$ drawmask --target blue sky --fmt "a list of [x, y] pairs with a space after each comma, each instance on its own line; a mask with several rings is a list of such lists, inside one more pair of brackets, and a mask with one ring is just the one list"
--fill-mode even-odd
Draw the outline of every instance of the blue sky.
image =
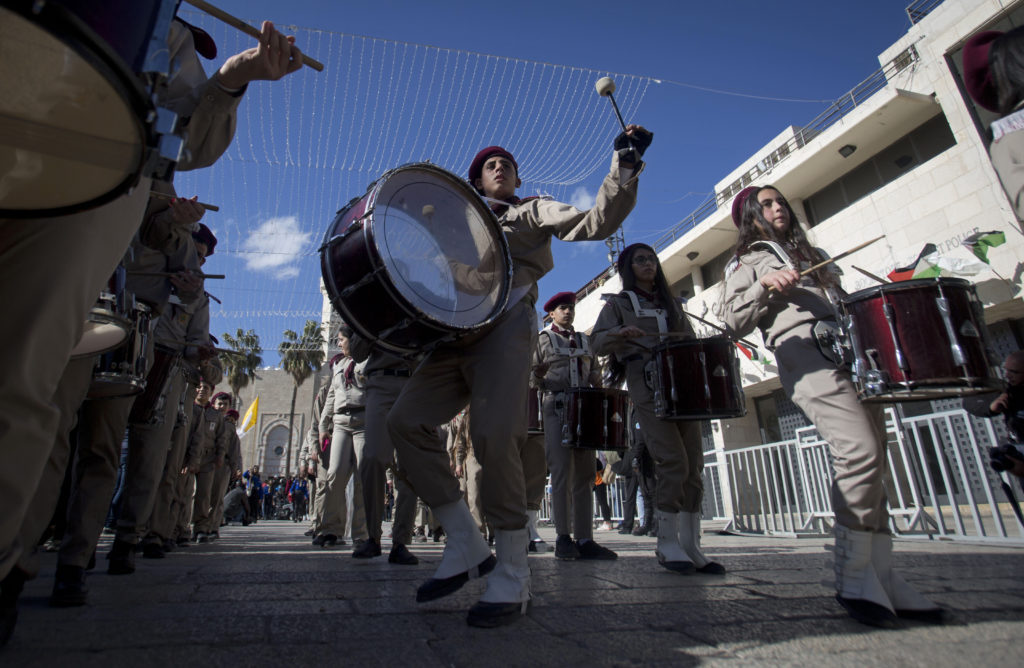
[[[639, 77], [644, 86], [628, 90], [629, 78], [619, 78], [629, 120], [643, 124], [656, 133], [641, 180], [638, 206], [625, 225], [626, 242], [651, 241], [693, 211], [724, 176], [787, 126], [807, 122], [878, 68], [877, 55], [908, 31], [905, 1], [816, 2], [808, 1], [633, 2], [569, 1], [487, 3], [381, 0], [371, 3], [319, 1], [220, 0], [216, 6], [254, 23], [266, 17], [279, 25], [422, 45]], [[256, 83], [269, 98], [252, 89], [243, 103], [238, 138], [222, 165], [178, 177], [179, 190], [225, 207], [205, 219], [222, 238], [207, 270], [228, 273], [230, 278], [207, 287], [225, 303], [213, 311], [212, 330], [216, 335], [240, 326], [257, 328], [266, 348], [275, 348], [285, 327], [300, 331], [307, 314], [319, 309], [316, 283], [320, 261], [310, 253], [319, 243], [335, 209], [363, 191], [370, 180], [407, 159], [374, 157], [374, 172], [333, 175], [331, 167], [347, 156], [317, 154], [344, 151], [335, 148], [395, 140], [385, 122], [372, 127], [345, 99], [376, 85], [372, 57], [357, 80], [331, 80], [331, 60], [340, 54], [325, 50], [319, 34], [299, 31], [309, 42], [299, 46], [328, 63], [328, 72], [303, 71], [292, 76], [309, 78], [280, 87]], [[459, 143], [458, 122], [479, 113], [495, 119], [496, 136], [487, 143], [529, 143], [497, 120], [516, 102], [521, 83], [506, 84], [496, 75], [475, 99], [447, 100], [444, 106], [456, 114], [449, 168], [462, 173], [477, 147]], [[591, 88], [574, 88], [580, 113], [595, 114], [594, 145], [587, 155], [601, 156], [580, 183], [552, 190], [561, 199], [587, 201], [602, 180], [617, 125], [609, 104]], [[554, 241], [556, 268], [540, 282], [541, 301], [557, 291], [576, 289], [604, 268], [606, 249], [602, 243], [570, 244]], [[532, 133], [567, 121], [553, 111], [557, 106], [539, 110]], [[263, 144], [265, 167], [235, 177], [227, 168], [248, 163]], [[301, 85], [314, 83], [328, 91], [315, 100], [297, 100]], [[424, 89], [442, 99], [446, 86], [442, 76]], [[408, 45], [385, 45], [397, 57], [417, 52]], [[430, 120], [420, 120], [418, 133], [430, 133]], [[382, 99], [380, 114], [399, 103]], [[299, 168], [305, 161], [317, 175], [312, 178]], [[185, 17], [195, 21], [192, 7], [182, 4]], [[249, 119], [247, 106], [257, 105], [260, 114]], [[221, 59], [230, 53], [231, 44], [222, 44]], [[268, 351], [265, 361], [276, 364], [276, 354]], [[520, 164], [526, 181], [531, 164]]]

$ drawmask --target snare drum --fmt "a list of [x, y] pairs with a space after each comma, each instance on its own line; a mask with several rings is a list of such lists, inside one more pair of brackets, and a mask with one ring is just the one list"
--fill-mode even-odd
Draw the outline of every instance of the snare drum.
[[[157, 115], [150, 90], [152, 82], [169, 71], [168, 34], [177, 4], [174, 0], [45, 0], [0, 0], [0, 111], [0, 217], [55, 216], [78, 212], [113, 200], [137, 184], [160, 140], [154, 125]], [[153, 73], [147, 83], [136, 73]]]
[[72, 357], [83, 357], [107, 352], [121, 345], [127, 338], [133, 326], [130, 315], [134, 299], [126, 288], [126, 272], [123, 265], [119, 265], [108, 281], [107, 288], [101, 292], [97, 301], [88, 314], [82, 336], [71, 353]]
[[368, 192], [342, 209], [330, 225], [320, 251], [323, 280], [332, 303], [343, 319], [365, 338], [391, 353], [409, 354], [475, 330], [495, 320], [508, 302], [512, 272], [511, 256], [496, 217], [466, 181], [429, 163], [414, 163], [388, 172], [368, 188]]
[[528, 434], [544, 434], [543, 408], [542, 398], [540, 389], [531, 387], [528, 391], [527, 414]]
[[853, 374], [859, 397], [865, 401], [905, 401], [947, 398], [1000, 390], [1002, 386], [996, 366], [992, 361], [982, 305], [972, 283], [952, 277], [903, 281], [869, 288], [850, 295], [843, 301], [844, 325], [854, 355]]
[[740, 380], [739, 365], [734, 342], [726, 337], [709, 337], [709, 338], [670, 342], [659, 345], [654, 350], [653, 380], [654, 386], [655, 413], [658, 418], [669, 420], [699, 420], [741, 417], [746, 414], [746, 404]]
[[92, 399], [104, 399], [136, 395], [142, 392], [146, 385], [147, 368], [147, 356], [151, 319], [151, 309], [143, 303], [136, 303], [133, 313], [132, 328], [125, 344], [111, 351], [100, 355], [94, 368], [92, 381], [87, 398]]
[[176, 397], [165, 397], [166, 393], [174, 374], [178, 372], [178, 363], [182, 356], [181, 352], [155, 342], [153, 350], [153, 360], [146, 378], [143, 391], [138, 396], [133, 404], [128, 422], [135, 424], [149, 424], [158, 422], [162, 416], [166, 400], [178, 401]]
[[572, 448], [602, 450], [624, 450], [628, 448], [626, 437], [626, 426], [628, 403], [628, 394], [624, 390], [605, 388], [576, 388], [565, 391], [565, 402], [562, 439], [563, 446]]

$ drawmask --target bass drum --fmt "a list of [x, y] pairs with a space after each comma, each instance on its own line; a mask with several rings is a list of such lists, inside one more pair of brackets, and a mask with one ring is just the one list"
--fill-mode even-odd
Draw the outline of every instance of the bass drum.
[[138, 73], [165, 76], [169, 68], [168, 33], [178, 2], [130, 0], [0, 0], [0, 111], [0, 217], [47, 217], [79, 212], [113, 200], [137, 184], [144, 172], [154, 169], [149, 159], [161, 140], [155, 128], [156, 111], [151, 92], [155, 78], [145, 82]]
[[332, 221], [320, 250], [323, 281], [334, 308], [362, 337], [397, 355], [414, 353], [474, 331], [496, 320], [508, 303], [512, 274], [511, 258], [505, 237], [493, 213], [466, 181], [430, 163], [414, 163], [389, 171], [374, 183], [362, 197], [352, 200]]

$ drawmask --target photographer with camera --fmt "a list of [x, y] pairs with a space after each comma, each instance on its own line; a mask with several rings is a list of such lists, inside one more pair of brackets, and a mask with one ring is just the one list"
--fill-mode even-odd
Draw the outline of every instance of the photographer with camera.
[[1018, 477], [1024, 478], [1024, 423], [1024, 351], [1019, 350], [1009, 354], [1004, 362], [1003, 367], [1007, 382], [1005, 391], [993, 399], [990, 394], [964, 400], [964, 408], [975, 416], [992, 418], [998, 415], [1003, 415], [1012, 443], [1001, 445], [990, 450], [991, 466], [997, 471], [1007, 471]]

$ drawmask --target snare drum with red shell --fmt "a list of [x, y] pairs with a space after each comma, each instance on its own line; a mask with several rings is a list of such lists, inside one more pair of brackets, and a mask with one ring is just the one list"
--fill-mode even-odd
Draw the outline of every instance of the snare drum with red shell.
[[628, 393], [624, 390], [605, 388], [573, 388], [565, 391], [565, 399], [562, 442], [565, 447], [584, 449], [605, 450], [624, 450], [628, 448], [626, 437], [626, 425], [628, 406]]
[[851, 294], [842, 302], [844, 326], [854, 356], [853, 374], [859, 397], [865, 401], [911, 401], [947, 398], [1000, 390], [1002, 385], [991, 354], [982, 305], [971, 283], [954, 277], [903, 281], [873, 287]]
[[47, 217], [79, 212], [113, 200], [137, 184], [142, 175], [154, 172], [160, 137], [156, 129], [156, 119], [170, 120], [156, 111], [151, 89], [170, 72], [168, 34], [178, 3], [173, 0], [0, 0], [0, 103], [0, 217]]
[[332, 304], [344, 320], [364, 338], [387, 351], [400, 354], [414, 353], [473, 331], [497, 319], [509, 299], [512, 271], [511, 255], [496, 217], [466, 181], [430, 163], [414, 163], [389, 171], [367, 189], [367, 193], [340, 210], [328, 230], [320, 251], [323, 280]]
[[725, 336], [667, 342], [654, 348], [653, 372], [655, 413], [658, 418], [669, 420], [703, 420], [741, 417], [746, 414], [746, 403], [740, 380], [739, 365], [734, 342]]

